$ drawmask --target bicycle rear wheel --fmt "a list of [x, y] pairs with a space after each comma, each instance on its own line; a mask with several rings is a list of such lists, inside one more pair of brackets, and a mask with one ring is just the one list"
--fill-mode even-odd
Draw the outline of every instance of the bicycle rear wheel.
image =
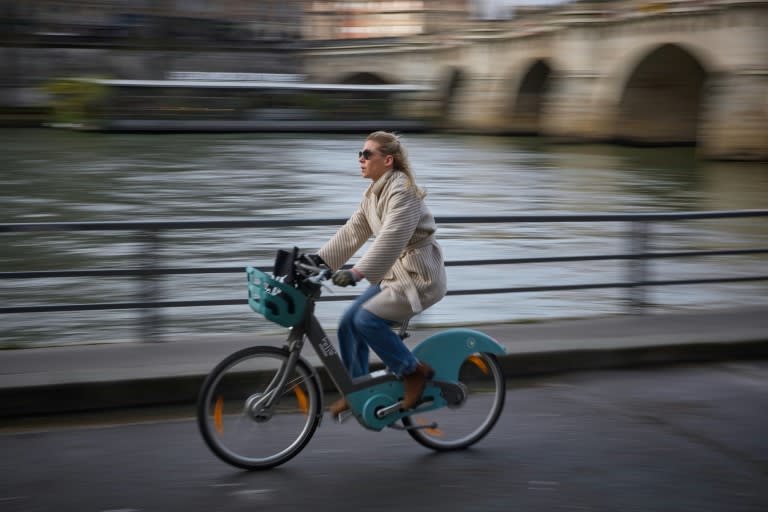
[[403, 418], [403, 423], [411, 437], [421, 444], [437, 451], [459, 450], [471, 446], [487, 435], [496, 423], [503, 409], [506, 391], [506, 384], [500, 364], [494, 354], [478, 353], [470, 356], [463, 362], [459, 372], [459, 381], [466, 387], [467, 397], [459, 407], [445, 407], [423, 413], [417, 413]]
[[279, 375], [283, 370], [289, 354], [287, 350], [273, 347], [251, 347], [233, 353], [216, 366], [205, 380], [199, 396], [197, 406], [198, 426], [207, 445], [222, 460], [237, 467], [251, 470], [271, 468], [287, 461], [300, 452], [312, 437], [322, 417], [320, 388], [314, 373], [301, 358], [287, 379], [282, 394], [276, 397], [271, 408], [264, 405], [274, 394]]

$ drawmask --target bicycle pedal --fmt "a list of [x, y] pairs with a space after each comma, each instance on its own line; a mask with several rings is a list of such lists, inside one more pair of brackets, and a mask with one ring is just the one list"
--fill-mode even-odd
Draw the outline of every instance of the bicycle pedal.
[[430, 423], [422, 425], [414, 425], [404, 426], [393, 423], [386, 426], [395, 430], [403, 431], [422, 430], [438, 429], [438, 424], [435, 422]]
[[353, 414], [351, 410], [346, 410], [344, 411], [343, 411], [338, 414], [334, 415], [334, 420], [339, 424], [346, 422], [349, 418], [353, 416]]

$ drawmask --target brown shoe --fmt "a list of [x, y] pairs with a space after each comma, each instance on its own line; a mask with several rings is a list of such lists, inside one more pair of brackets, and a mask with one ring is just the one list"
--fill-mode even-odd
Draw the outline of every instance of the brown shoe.
[[414, 372], [403, 377], [405, 394], [402, 403], [402, 409], [407, 410], [412, 409], [420, 399], [425, 387], [427, 380], [433, 377], [434, 371], [429, 365], [419, 362]]
[[339, 416], [343, 412], [349, 409], [349, 404], [345, 398], [341, 398], [335, 402], [329, 407], [329, 411], [334, 417]]

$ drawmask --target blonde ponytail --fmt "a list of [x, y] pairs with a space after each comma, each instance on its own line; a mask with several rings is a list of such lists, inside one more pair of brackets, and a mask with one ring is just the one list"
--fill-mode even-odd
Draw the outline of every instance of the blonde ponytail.
[[397, 135], [394, 133], [383, 131], [377, 131], [370, 134], [366, 139], [377, 143], [379, 146], [379, 151], [383, 154], [393, 156], [393, 169], [403, 173], [407, 177], [408, 185], [416, 190], [417, 194], [422, 198], [426, 196], [426, 192], [415, 184], [415, 177], [407, 156], [407, 151]]

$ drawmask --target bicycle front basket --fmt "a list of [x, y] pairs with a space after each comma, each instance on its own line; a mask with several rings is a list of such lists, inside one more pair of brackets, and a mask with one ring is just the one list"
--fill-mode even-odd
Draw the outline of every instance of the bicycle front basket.
[[249, 265], [246, 269], [248, 285], [248, 302], [252, 310], [261, 314], [267, 319], [285, 327], [292, 327], [303, 320], [307, 299], [305, 295], [289, 284], [284, 283]]

